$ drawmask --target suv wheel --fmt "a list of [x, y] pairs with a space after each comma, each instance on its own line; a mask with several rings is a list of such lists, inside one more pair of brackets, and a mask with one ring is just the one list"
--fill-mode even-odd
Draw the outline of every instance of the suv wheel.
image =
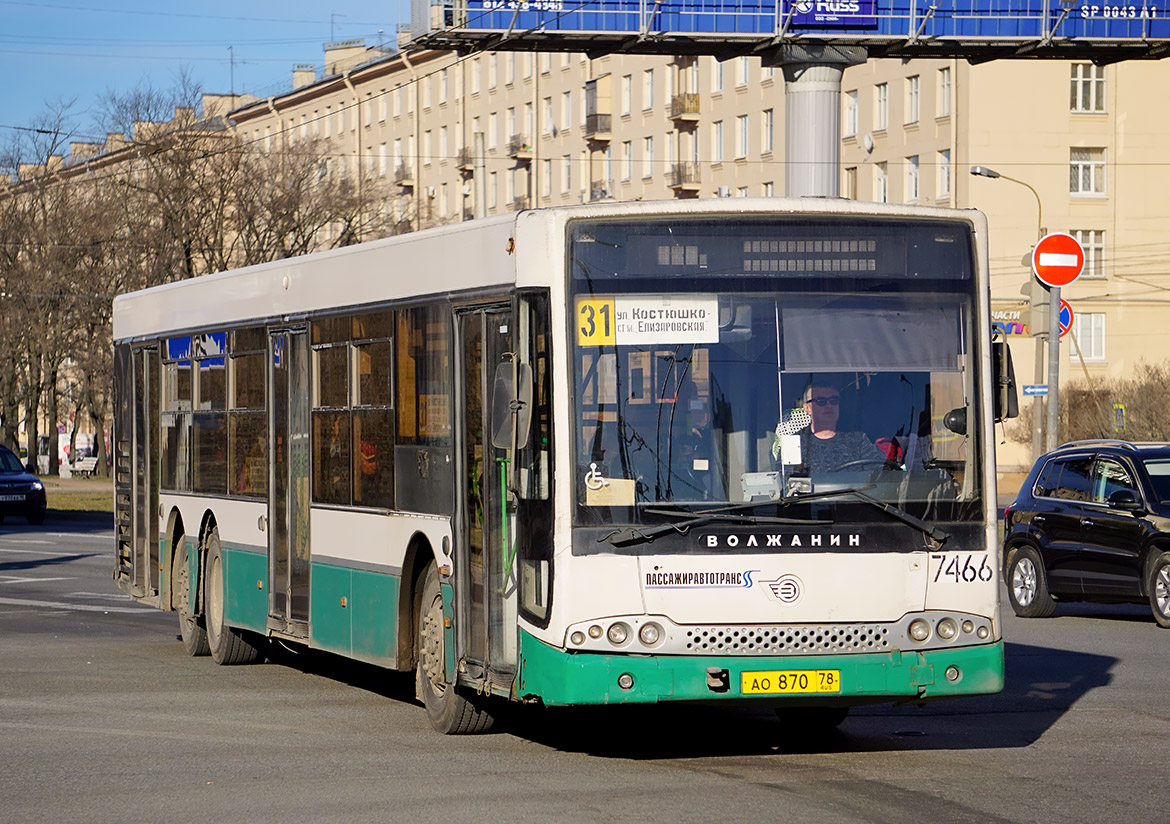
[[1151, 566], [1147, 583], [1150, 604], [1156, 621], [1162, 628], [1170, 628], [1170, 552], [1164, 552], [1156, 558]]
[[1056, 603], [1049, 592], [1043, 565], [1037, 552], [1029, 547], [1021, 547], [1012, 555], [1007, 572], [1007, 582], [1009, 598], [1012, 608], [1018, 616], [1030, 618], [1043, 618], [1051, 616], [1055, 611]]

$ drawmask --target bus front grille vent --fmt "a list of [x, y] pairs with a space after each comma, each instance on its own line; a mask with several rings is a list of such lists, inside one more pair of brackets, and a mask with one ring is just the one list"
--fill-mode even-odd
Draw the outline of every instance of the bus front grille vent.
[[747, 655], [770, 655], [788, 653], [821, 654], [890, 650], [888, 626], [873, 624], [851, 625], [789, 625], [769, 627], [721, 627], [693, 628], [686, 630], [686, 649], [697, 652], [717, 652]]

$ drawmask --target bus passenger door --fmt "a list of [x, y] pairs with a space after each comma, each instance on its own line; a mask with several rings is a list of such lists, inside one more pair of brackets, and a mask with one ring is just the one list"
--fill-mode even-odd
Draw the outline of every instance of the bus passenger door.
[[510, 306], [498, 305], [457, 312], [459, 392], [457, 400], [460, 442], [459, 538], [456, 561], [457, 617], [457, 647], [470, 675], [491, 681], [501, 688], [511, 684], [516, 670], [516, 587], [512, 561], [514, 557], [514, 518], [507, 511], [503, 479], [509, 450], [492, 447], [491, 390], [497, 365], [511, 349], [512, 313]]
[[159, 387], [160, 370], [158, 348], [153, 346], [132, 349], [131, 407], [132, 467], [131, 483], [132, 519], [131, 561], [132, 565], [132, 595], [148, 599], [158, 599], [160, 577], [158, 476], [159, 406], [160, 402]]
[[269, 629], [299, 637], [308, 637], [310, 565], [309, 552], [310, 460], [309, 437], [309, 355], [307, 329], [302, 327], [269, 331], [268, 351], [269, 443], [268, 553], [269, 569]]

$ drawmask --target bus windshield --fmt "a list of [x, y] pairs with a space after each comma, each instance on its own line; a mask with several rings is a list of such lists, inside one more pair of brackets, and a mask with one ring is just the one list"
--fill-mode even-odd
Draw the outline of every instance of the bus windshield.
[[[862, 512], [855, 490], [923, 521], [978, 523], [982, 515], [977, 421], [980, 413], [974, 306], [973, 252], [968, 228], [962, 223], [863, 220], [814, 221], [805, 219], [738, 220], [703, 225], [595, 222], [571, 229], [572, 343], [575, 349], [576, 523], [581, 526], [658, 523], [676, 509], [687, 514], [758, 501], [762, 507], [739, 507], [762, 516], [844, 517], [841, 508]], [[815, 511], [790, 505], [803, 495], [822, 502]], [[841, 504], [827, 507], [834, 491], [842, 491]]]

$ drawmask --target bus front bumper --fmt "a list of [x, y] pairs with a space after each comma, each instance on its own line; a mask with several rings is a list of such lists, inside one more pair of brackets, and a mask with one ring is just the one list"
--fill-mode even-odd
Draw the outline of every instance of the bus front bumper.
[[[1001, 692], [1004, 680], [1004, 642], [917, 652], [898, 652], [805, 656], [704, 656], [630, 655], [569, 652], [554, 648], [521, 631], [519, 671], [514, 685], [515, 699], [538, 700], [548, 706], [561, 706], [680, 701], [746, 701], [761, 705], [826, 704], [839, 705], [934, 699]], [[776, 685], [779, 673], [820, 673], [837, 672], [836, 691], [748, 694], [744, 685]]]

